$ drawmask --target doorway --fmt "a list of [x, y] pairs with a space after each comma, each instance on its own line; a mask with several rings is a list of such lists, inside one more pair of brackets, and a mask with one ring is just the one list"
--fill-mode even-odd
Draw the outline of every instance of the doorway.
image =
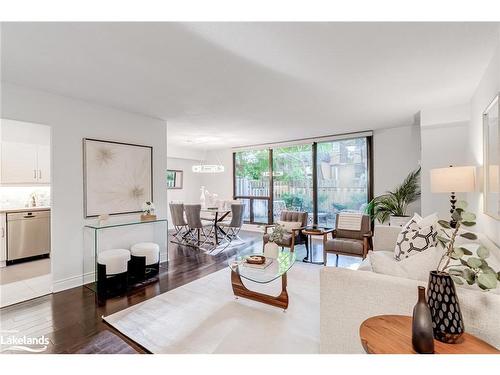
[[51, 130], [50, 126], [8, 119], [0, 119], [0, 270], [0, 308], [52, 293], [51, 250]]

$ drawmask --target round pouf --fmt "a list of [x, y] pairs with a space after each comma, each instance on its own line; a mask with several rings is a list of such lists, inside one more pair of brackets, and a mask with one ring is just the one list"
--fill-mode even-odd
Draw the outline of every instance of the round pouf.
[[99, 253], [97, 259], [97, 284], [98, 294], [102, 296], [107, 296], [111, 294], [120, 293], [126, 291], [128, 287], [128, 266], [131, 259], [131, 254], [129, 250], [123, 249], [111, 249]]
[[138, 279], [145, 279], [152, 276], [158, 274], [159, 269], [160, 249], [159, 245], [155, 243], [149, 242], [143, 242], [135, 244], [131, 248], [131, 254], [132, 276]]
[[139, 256], [146, 257], [146, 265], [151, 265], [155, 264], [159, 262], [159, 245], [155, 243], [147, 242], [142, 242], [144, 243], [139, 243], [132, 246], [130, 251], [132, 256]]

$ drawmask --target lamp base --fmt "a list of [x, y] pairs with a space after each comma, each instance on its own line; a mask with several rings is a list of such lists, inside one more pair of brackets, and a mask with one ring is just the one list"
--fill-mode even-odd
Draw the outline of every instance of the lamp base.
[[450, 213], [452, 216], [450, 221], [450, 225], [452, 228], [456, 228], [457, 222], [453, 217], [453, 215], [455, 211], [455, 205], [457, 201], [456, 199], [455, 192], [451, 192], [450, 197], [450, 202], [451, 206]]

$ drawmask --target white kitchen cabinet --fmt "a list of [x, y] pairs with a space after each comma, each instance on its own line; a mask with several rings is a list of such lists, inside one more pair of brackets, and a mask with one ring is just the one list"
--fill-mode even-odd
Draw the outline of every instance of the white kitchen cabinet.
[[38, 145], [37, 154], [37, 163], [38, 169], [37, 173], [38, 183], [43, 183], [47, 184], [50, 183], [50, 146], [42, 145]]
[[1, 184], [36, 183], [38, 179], [37, 168], [37, 158], [38, 148], [36, 144], [21, 143], [13, 142], [2, 142], [1, 157]]
[[6, 228], [6, 214], [4, 213], [0, 213], [0, 267], [1, 267], [5, 266], [6, 262], [6, 233], [7, 235]]
[[2, 142], [1, 153], [1, 166], [0, 183], [5, 184], [46, 184], [50, 183], [50, 147], [45, 145], [40, 145], [27, 143], [11, 142]]

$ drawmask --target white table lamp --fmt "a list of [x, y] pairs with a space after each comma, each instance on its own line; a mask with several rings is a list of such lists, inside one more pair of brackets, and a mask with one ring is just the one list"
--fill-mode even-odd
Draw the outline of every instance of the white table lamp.
[[[433, 169], [430, 171], [431, 185], [431, 191], [435, 193], [446, 193], [450, 194], [450, 200], [451, 206], [450, 213], [453, 214], [457, 200], [455, 194], [459, 192], [473, 192], [475, 189], [475, 167], [471, 166], [465, 166], [457, 167], [449, 166], [451, 167]], [[452, 217], [450, 224], [452, 227], [456, 227], [456, 222]]]

